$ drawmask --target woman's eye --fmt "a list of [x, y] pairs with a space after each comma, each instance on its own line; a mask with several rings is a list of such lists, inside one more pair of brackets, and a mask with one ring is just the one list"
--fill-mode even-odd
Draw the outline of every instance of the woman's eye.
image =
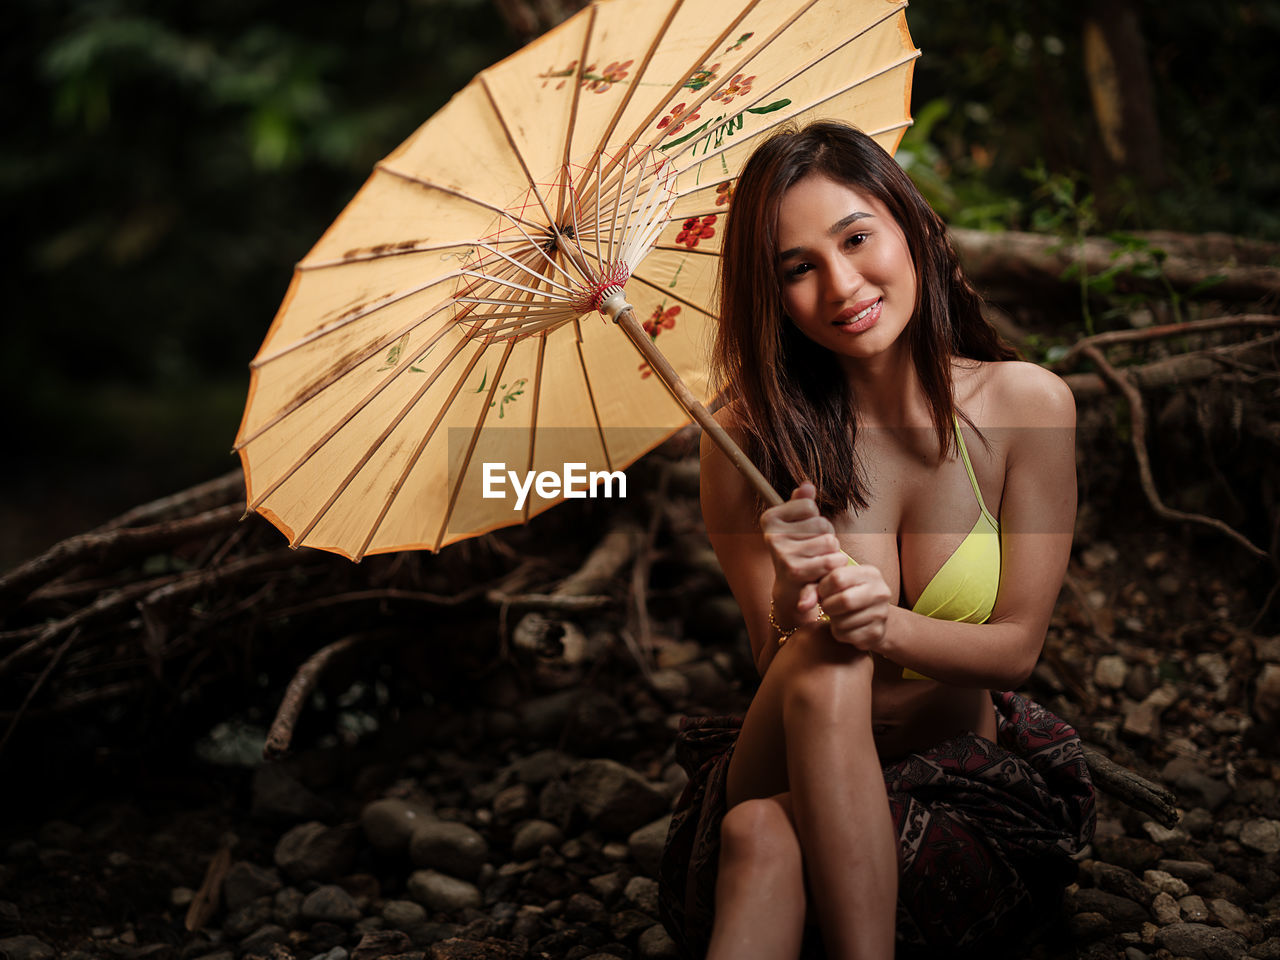
[[861, 245], [867, 238], [869, 234], [863, 233], [856, 233], [850, 235], [846, 240], [846, 246], [855, 247]]
[[799, 263], [787, 269], [784, 274], [785, 279], [790, 280], [798, 279], [811, 269], [811, 265], [807, 263]]

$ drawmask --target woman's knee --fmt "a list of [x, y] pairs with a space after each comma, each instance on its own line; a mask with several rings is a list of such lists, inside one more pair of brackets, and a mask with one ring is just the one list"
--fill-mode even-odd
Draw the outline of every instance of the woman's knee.
[[721, 824], [722, 859], [736, 864], [755, 863], [770, 869], [799, 870], [801, 865], [801, 849], [794, 825], [781, 803], [774, 799], [750, 799], [737, 804], [726, 813]]

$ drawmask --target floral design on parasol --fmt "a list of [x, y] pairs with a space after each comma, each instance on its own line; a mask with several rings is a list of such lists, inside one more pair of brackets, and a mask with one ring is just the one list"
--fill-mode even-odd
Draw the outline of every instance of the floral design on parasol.
[[502, 463], [523, 476], [581, 462], [589, 473], [621, 470], [694, 417], [716, 430], [700, 406], [710, 392], [705, 359], [714, 323], [718, 219], [731, 209], [732, 181], [759, 138], [783, 122], [835, 116], [855, 123], [892, 151], [908, 124], [914, 49], [905, 25], [904, 2], [889, 0], [757, 0], [712, 6], [677, 0], [599, 0], [475, 79], [385, 160], [302, 262], [252, 367], [249, 396], [236, 444], [245, 471], [249, 507], [273, 521], [295, 545], [317, 546], [352, 557], [407, 548], [433, 548], [536, 515], [563, 495], [532, 491], [521, 507], [484, 495], [482, 464]]

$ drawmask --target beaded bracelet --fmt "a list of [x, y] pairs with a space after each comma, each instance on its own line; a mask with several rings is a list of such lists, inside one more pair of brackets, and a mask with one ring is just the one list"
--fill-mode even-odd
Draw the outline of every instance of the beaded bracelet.
[[[777, 643], [780, 648], [802, 625], [798, 625], [789, 629], [784, 629], [777, 620], [775, 602], [771, 599], [769, 614], [769, 622], [778, 634]], [[818, 604], [819, 622], [829, 622], [830, 618]]]

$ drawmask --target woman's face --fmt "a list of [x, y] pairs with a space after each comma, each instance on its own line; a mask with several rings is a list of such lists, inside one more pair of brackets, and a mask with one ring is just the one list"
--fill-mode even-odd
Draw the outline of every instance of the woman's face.
[[857, 359], [876, 356], [895, 344], [914, 313], [916, 300], [916, 273], [904, 233], [888, 210], [872, 196], [822, 175], [811, 175], [794, 184], [783, 196], [779, 209], [777, 231], [779, 253], [776, 264], [785, 312], [808, 338], [838, 354]]

